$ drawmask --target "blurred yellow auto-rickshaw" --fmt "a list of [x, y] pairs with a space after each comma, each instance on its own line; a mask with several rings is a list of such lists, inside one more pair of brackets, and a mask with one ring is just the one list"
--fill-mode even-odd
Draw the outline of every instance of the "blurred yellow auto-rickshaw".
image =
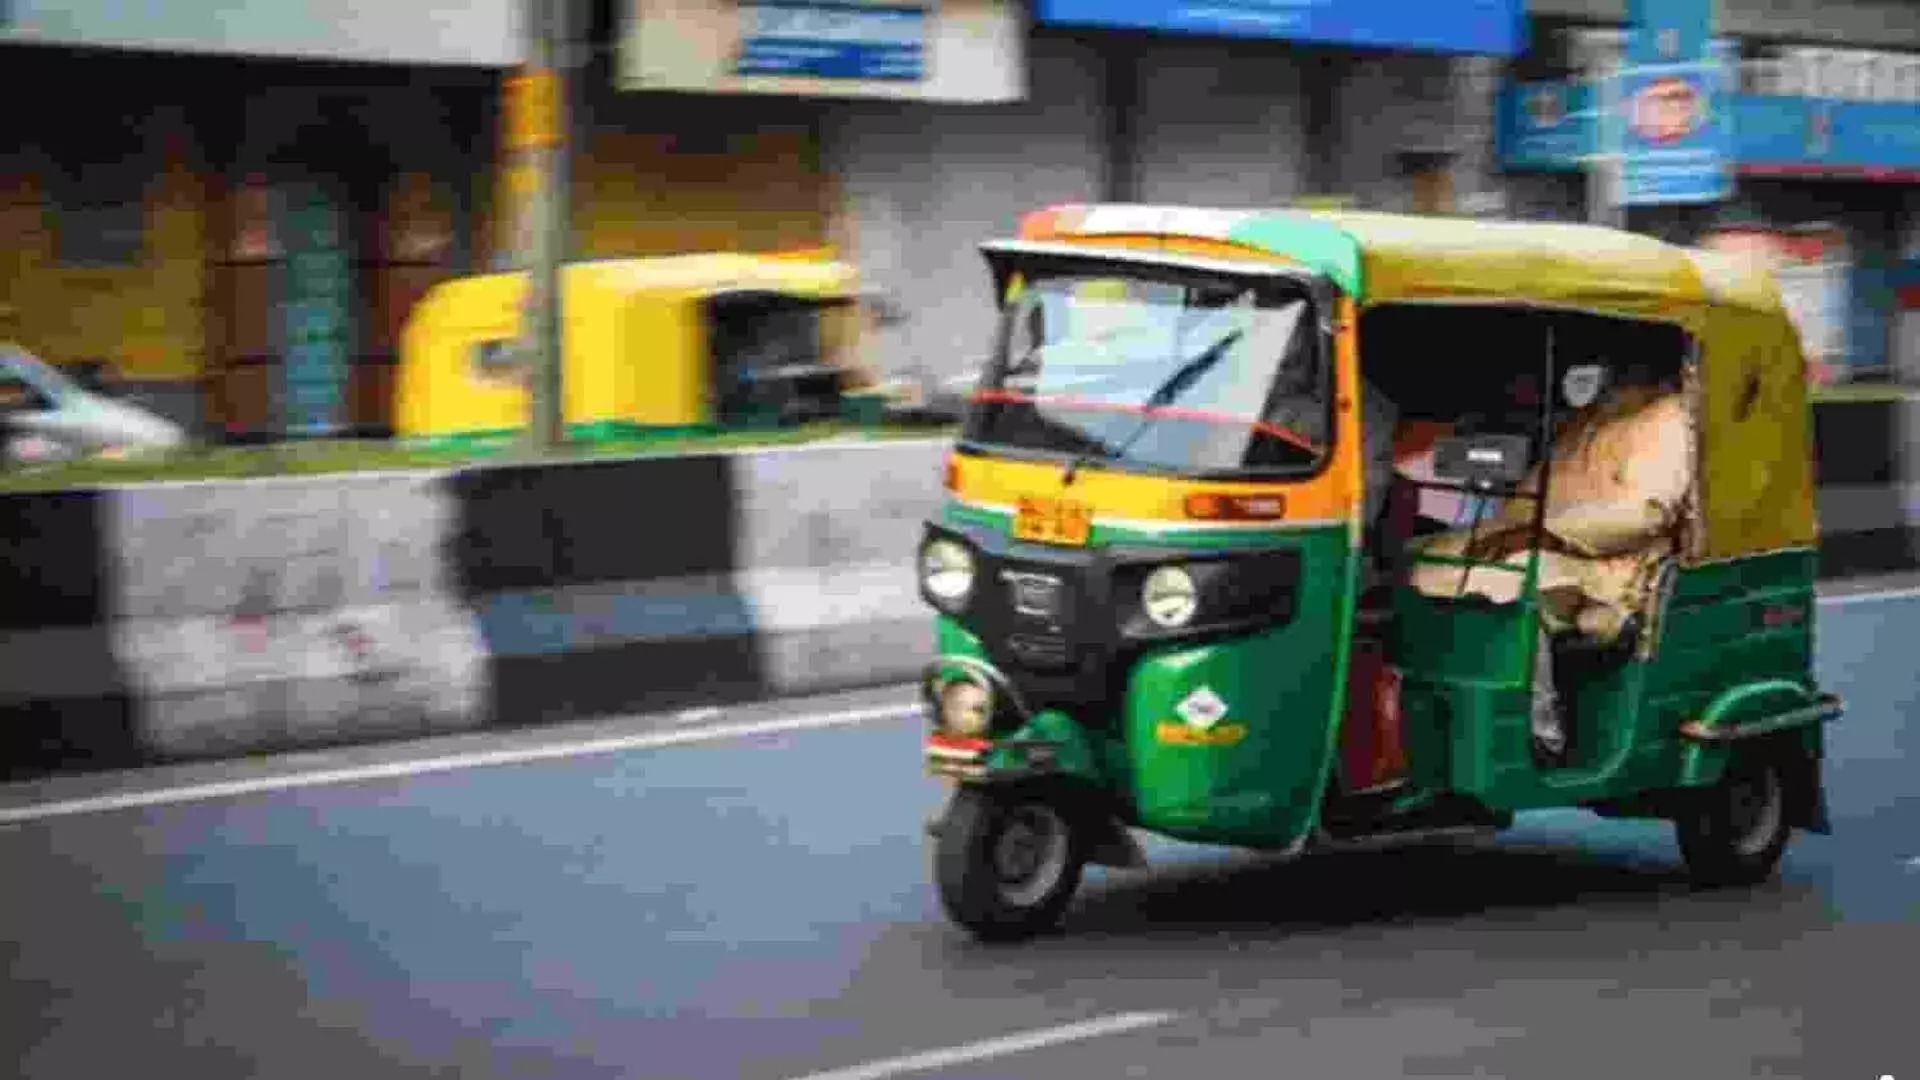
[[[841, 416], [873, 381], [852, 363], [860, 297], [856, 270], [825, 252], [768, 255], [711, 253], [581, 262], [563, 269], [563, 417], [571, 438], [593, 442], [741, 426], [759, 426]], [[473, 276], [446, 282], [432, 290], [412, 311], [403, 334], [395, 412], [397, 437], [427, 443], [487, 441], [524, 429], [530, 408], [525, 366], [514, 347], [522, 326], [527, 275], [515, 272]]]

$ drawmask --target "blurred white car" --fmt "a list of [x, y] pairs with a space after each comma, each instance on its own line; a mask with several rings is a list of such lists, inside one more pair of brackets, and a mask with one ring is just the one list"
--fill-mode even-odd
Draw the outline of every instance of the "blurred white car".
[[186, 445], [188, 438], [183, 427], [148, 411], [83, 387], [54, 366], [12, 344], [0, 343], [0, 438], [5, 439], [5, 458], [17, 461], [47, 460], [104, 453], [166, 451]]

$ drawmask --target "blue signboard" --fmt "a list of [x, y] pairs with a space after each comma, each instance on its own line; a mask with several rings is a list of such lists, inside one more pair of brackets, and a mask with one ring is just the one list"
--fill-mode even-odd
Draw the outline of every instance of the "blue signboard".
[[1886, 102], [1857, 102], [1802, 98], [1748, 96], [1736, 99], [1733, 114], [1740, 163], [1752, 171], [1873, 177], [1911, 181], [1920, 170], [1920, 105]]
[[1614, 106], [1601, 135], [1620, 157], [1620, 204], [1630, 206], [1713, 203], [1724, 199], [1731, 193], [1733, 148], [1726, 106], [1727, 67], [1717, 59], [1698, 62], [1642, 65], [1622, 69], [1612, 82], [1611, 102]]
[[1035, 0], [1035, 19], [1050, 24], [1236, 37], [1271, 38], [1349, 46], [1506, 56], [1517, 56], [1525, 47], [1525, 0]]
[[1626, 14], [1629, 31], [1623, 63], [1629, 67], [1664, 64], [1700, 62], [1709, 58], [1713, 45], [1714, 0], [1627, 0]]
[[823, 0], [816, 2], [776, 2], [742, 3], [741, 48], [734, 70], [741, 75], [919, 81], [924, 75], [925, 8]]
[[[1734, 170], [1743, 173], [1920, 180], [1920, 104], [1842, 101], [1797, 97], [1738, 95], [1727, 97], [1722, 116]], [[1581, 169], [1600, 144], [1597, 117], [1591, 107], [1591, 89], [1579, 82], [1510, 83], [1501, 94], [1497, 131], [1499, 159], [1503, 168], [1528, 171], [1572, 171]]]
[[1519, 170], [1578, 170], [1597, 147], [1592, 86], [1582, 82], [1552, 81], [1507, 84], [1499, 98], [1495, 130], [1497, 151], [1503, 167]]

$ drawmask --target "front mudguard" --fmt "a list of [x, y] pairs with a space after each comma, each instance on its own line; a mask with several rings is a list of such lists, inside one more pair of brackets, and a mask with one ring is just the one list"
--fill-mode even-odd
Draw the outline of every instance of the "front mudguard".
[[[979, 658], [947, 656], [927, 666], [920, 683], [935, 717], [933, 686], [959, 669], [964, 676], [978, 678], [992, 686], [1005, 712], [996, 717], [996, 727], [1009, 733], [987, 740], [954, 739], [935, 732], [929, 736], [926, 753], [928, 772], [956, 784], [1002, 788], [1012, 795], [1027, 790], [1047, 798], [1065, 809], [1087, 843], [1089, 863], [1128, 868], [1145, 866], [1145, 854], [1124, 823], [1113, 793], [1116, 789], [1086, 731], [1061, 710], [1029, 710], [1003, 674]], [[952, 797], [926, 828], [936, 838], [952, 807]]]
[[1144, 850], [1113, 808], [1109, 798], [1091, 787], [1061, 776], [995, 780], [961, 780], [956, 782], [940, 812], [926, 823], [926, 833], [937, 840], [946, 824], [961, 786], [996, 786], [1011, 797], [1028, 792], [1046, 799], [1064, 810], [1069, 820], [1080, 833], [1090, 864], [1116, 868], [1137, 869], [1148, 865]]
[[[1032, 709], [1022, 698], [1009, 679], [991, 664], [977, 657], [946, 655], [924, 667], [919, 685], [933, 730], [927, 746], [928, 771], [964, 782], [997, 784], [1052, 779], [1075, 781], [1096, 789], [1111, 790], [1107, 771], [1086, 731], [1067, 714], [1057, 709]], [[938, 687], [945, 681], [957, 678], [978, 682], [991, 689], [995, 702], [992, 730], [1004, 733], [980, 740], [947, 736], [939, 730]]]

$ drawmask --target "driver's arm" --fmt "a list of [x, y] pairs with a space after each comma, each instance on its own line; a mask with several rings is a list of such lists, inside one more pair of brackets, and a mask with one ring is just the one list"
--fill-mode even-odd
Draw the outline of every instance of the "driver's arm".
[[1361, 427], [1364, 482], [1365, 486], [1363, 526], [1369, 528], [1378, 520], [1394, 475], [1394, 451], [1398, 412], [1394, 403], [1371, 382], [1363, 378]]

